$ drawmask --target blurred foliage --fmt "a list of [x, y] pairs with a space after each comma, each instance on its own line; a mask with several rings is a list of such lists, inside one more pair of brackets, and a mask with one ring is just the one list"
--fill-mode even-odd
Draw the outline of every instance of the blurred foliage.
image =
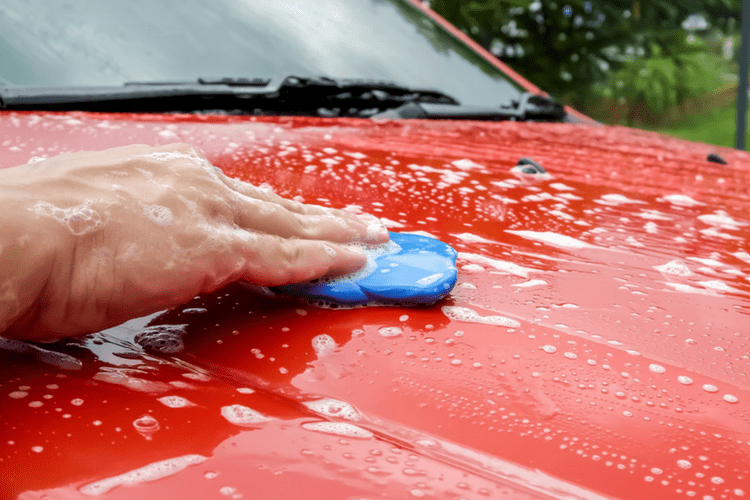
[[[630, 106], [632, 111], [646, 106], [653, 116], [689, 98], [711, 90], [721, 84], [721, 72], [715, 62], [719, 57], [708, 57], [712, 50], [707, 43], [682, 27], [683, 20], [696, 13], [711, 21], [710, 29], [702, 32], [720, 33], [724, 37], [738, 28], [741, 0], [610, 0], [604, 1], [572, 0], [552, 1], [528, 0], [430, 0], [432, 8], [533, 83], [564, 101], [585, 111], [601, 100], [612, 100]], [[627, 120], [631, 125], [636, 116], [629, 111]]]

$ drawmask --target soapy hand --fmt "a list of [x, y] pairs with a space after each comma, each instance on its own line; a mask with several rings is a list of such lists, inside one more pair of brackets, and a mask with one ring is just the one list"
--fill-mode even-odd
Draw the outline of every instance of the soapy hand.
[[4, 205], [0, 222], [0, 336], [45, 341], [97, 331], [137, 317], [184, 303], [198, 294], [214, 291], [237, 279], [264, 286], [287, 284], [355, 271], [367, 262], [361, 247], [350, 243], [380, 244], [389, 240], [386, 228], [374, 216], [361, 216], [284, 199], [270, 191], [228, 177], [189, 145], [178, 144], [154, 148], [142, 145], [63, 155], [0, 171], [0, 191]]

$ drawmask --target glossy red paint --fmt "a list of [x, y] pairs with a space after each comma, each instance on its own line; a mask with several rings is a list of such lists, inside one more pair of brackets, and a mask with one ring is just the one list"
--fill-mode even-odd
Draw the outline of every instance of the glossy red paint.
[[[750, 157], [741, 151], [719, 150], [729, 165], [706, 162], [710, 147], [617, 127], [558, 124], [342, 120], [338, 119], [23, 113], [0, 113], [0, 167], [25, 163], [31, 157], [134, 143], [160, 144], [177, 141], [194, 144], [227, 173], [254, 183], [268, 182], [279, 194], [329, 206], [357, 208], [384, 218], [394, 231], [425, 231], [459, 250], [459, 283], [448, 298], [430, 307], [412, 309], [381, 307], [326, 311], [292, 299], [258, 297], [237, 284], [166, 312], [72, 342], [46, 347], [80, 358], [84, 368], [69, 372], [25, 355], [0, 350], [0, 498], [75, 499], [116, 483], [96, 483], [161, 461], [187, 456], [182, 471], [176, 462], [149, 469], [172, 474], [158, 480], [111, 487], [104, 498], [716, 498], [740, 498], [750, 493], [750, 404], [748, 316], [750, 301], [749, 207]], [[144, 354], [131, 339], [148, 324], [188, 324], [185, 351], [175, 357]], [[524, 155], [539, 161], [550, 173], [548, 178], [512, 174], [511, 169]], [[239, 422], [234, 404], [250, 408], [268, 419]]]

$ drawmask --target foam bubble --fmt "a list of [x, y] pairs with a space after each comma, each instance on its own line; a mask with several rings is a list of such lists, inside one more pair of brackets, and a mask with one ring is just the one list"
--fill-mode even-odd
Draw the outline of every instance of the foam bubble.
[[143, 215], [151, 221], [160, 226], [165, 227], [171, 225], [173, 221], [173, 215], [170, 209], [166, 207], [158, 205], [145, 205], [143, 208]]
[[142, 373], [136, 370], [106, 367], [100, 367], [100, 371], [95, 374], [92, 378], [95, 380], [123, 386], [128, 389], [148, 393], [156, 393], [165, 392], [171, 388], [169, 385], [162, 382], [150, 380], [132, 376], [131, 372]]
[[331, 277], [323, 278], [313, 283], [334, 283], [348, 281], [356, 281], [364, 278], [372, 274], [376, 268], [375, 259], [381, 256], [394, 254], [400, 251], [401, 247], [390, 239], [388, 242], [377, 245], [367, 245], [356, 243], [351, 243], [350, 246], [358, 246], [364, 248], [367, 261], [363, 267], [353, 273]]
[[229, 422], [239, 426], [254, 426], [258, 424], [272, 420], [271, 418], [267, 417], [256, 411], [244, 406], [237, 404], [229, 406], [225, 406], [221, 408], [221, 415]]
[[739, 401], [738, 397], [735, 396], [730, 394], [726, 394], [723, 396], [723, 400], [728, 403], [736, 403]]
[[707, 214], [696, 217], [703, 222], [709, 225], [724, 229], [735, 230], [739, 229], [742, 226], [747, 226], [747, 223], [737, 221], [724, 211], [718, 210], [711, 214]]
[[78, 236], [98, 230], [104, 226], [104, 221], [100, 214], [91, 208], [93, 200], [86, 200], [83, 204], [63, 209], [46, 202], [40, 201], [34, 205], [33, 210], [37, 215], [53, 218], [62, 224], [67, 226], [74, 235]]
[[461, 267], [461, 269], [462, 269], [469, 272], [481, 272], [485, 271], [485, 268], [477, 264], [467, 264]]
[[670, 195], [667, 195], [659, 199], [659, 201], [667, 202], [677, 206], [688, 207], [704, 205], [704, 203], [699, 202], [688, 196], [679, 194], [674, 194]]
[[569, 236], [547, 231], [548, 232], [538, 232], [526, 230], [506, 230], [506, 232], [519, 236], [523, 238], [544, 243], [553, 246], [569, 249], [597, 248], [596, 246], [590, 244]]
[[627, 204], [645, 204], [645, 202], [638, 200], [627, 198], [626, 196], [619, 194], [606, 194], [602, 196], [600, 200], [595, 200], [596, 203], [612, 206], [622, 205]]
[[[134, 337], [134, 342], [144, 348], [166, 354], [173, 354], [181, 352], [184, 348], [182, 337], [186, 332], [188, 324], [181, 324], [179, 325], [157, 325], [146, 328]], [[184, 313], [189, 310], [183, 310]]]
[[184, 398], [179, 396], [166, 396], [156, 399], [166, 406], [172, 408], [181, 408], [186, 407], [195, 406], [195, 404]]
[[520, 322], [503, 316], [482, 316], [472, 309], [456, 306], [443, 306], [441, 310], [449, 319], [458, 321], [475, 323], [502, 326], [513, 328], [520, 327]]
[[512, 284], [513, 287], [526, 288], [543, 285], [545, 285], [548, 283], [546, 281], [539, 279], [534, 279], [536, 280], [531, 280], [521, 283], [516, 284]]
[[101, 495], [120, 485], [130, 485], [152, 481], [173, 475], [179, 472], [189, 466], [204, 462], [207, 458], [201, 455], [186, 455], [179, 457], [173, 458], [153, 463], [126, 473], [91, 483], [81, 487], [79, 491], [83, 494], [92, 496]]
[[340, 418], [353, 421], [357, 421], [361, 419], [360, 413], [352, 406], [348, 403], [331, 398], [325, 398], [319, 400], [304, 402], [304, 405], [311, 410], [319, 414], [327, 416]]
[[314, 350], [317, 356], [320, 357], [327, 355], [334, 351], [338, 346], [333, 338], [326, 334], [322, 334], [314, 337], [311, 342]]
[[337, 435], [350, 438], [370, 439], [374, 436], [371, 432], [355, 425], [343, 422], [329, 422], [315, 422], [303, 423], [301, 426], [306, 429], [318, 432]]
[[495, 259], [472, 253], [458, 252], [458, 258], [480, 266], [491, 267], [497, 270], [509, 273], [513, 275], [525, 278], [528, 278], [529, 273], [534, 272], [538, 272], [536, 269], [526, 268], [510, 262]]
[[687, 266], [681, 259], [676, 259], [660, 266], [653, 266], [654, 269], [664, 274], [665, 274], [683, 277], [689, 276], [693, 274]]
[[381, 336], [386, 337], [394, 337], [402, 334], [403, 330], [399, 327], [383, 327], [378, 330], [378, 332]]
[[458, 234], [449, 234], [452, 236], [469, 243], [480, 243], [497, 244], [498, 242], [491, 240], [485, 238], [471, 233], [462, 233]]
[[485, 170], [484, 166], [473, 161], [469, 159], [459, 159], [450, 163], [461, 170], [465, 171], [478, 170]]

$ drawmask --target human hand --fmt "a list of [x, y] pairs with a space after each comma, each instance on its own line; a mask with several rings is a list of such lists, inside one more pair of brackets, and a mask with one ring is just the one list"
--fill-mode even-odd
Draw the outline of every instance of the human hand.
[[283, 199], [272, 192], [226, 176], [189, 145], [176, 144], [154, 148], [138, 144], [104, 151], [67, 154], [0, 171], [0, 189], [8, 209], [0, 217], [0, 328], [2, 337], [36, 340], [49, 340], [92, 332], [122, 323], [127, 320], [184, 303], [196, 295], [211, 292], [239, 279], [262, 287], [286, 284], [352, 272], [367, 262], [361, 248], [347, 243], [379, 244], [388, 241], [387, 229], [374, 216], [363, 216]]

